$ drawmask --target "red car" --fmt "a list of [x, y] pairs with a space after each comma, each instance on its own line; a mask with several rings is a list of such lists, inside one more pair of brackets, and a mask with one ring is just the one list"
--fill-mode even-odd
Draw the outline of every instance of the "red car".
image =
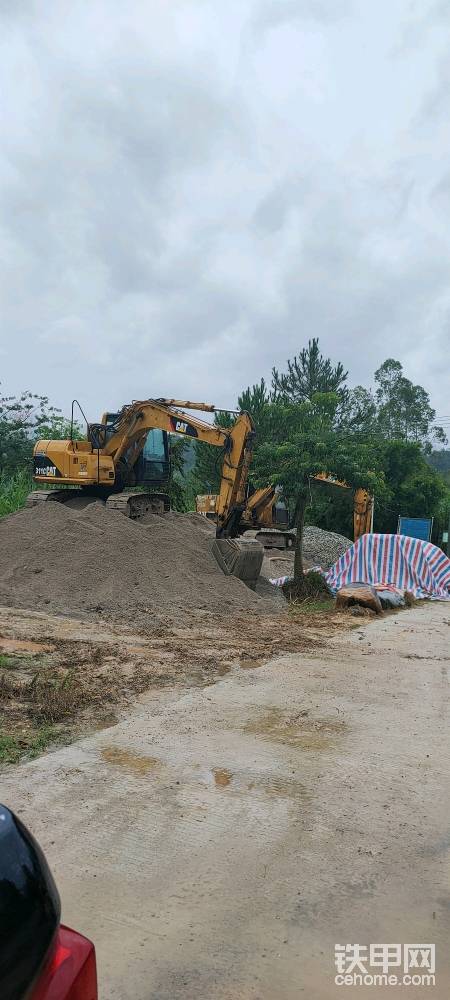
[[61, 908], [59, 895], [44, 855], [38, 844], [20, 820], [7, 807], [0, 807], [0, 1000], [98, 1000], [95, 949], [89, 940], [60, 923]]

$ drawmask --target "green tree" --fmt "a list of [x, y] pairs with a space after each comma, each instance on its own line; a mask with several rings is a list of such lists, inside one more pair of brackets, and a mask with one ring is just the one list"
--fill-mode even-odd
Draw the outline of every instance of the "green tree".
[[346, 381], [348, 374], [340, 361], [334, 366], [331, 360], [322, 355], [320, 351], [318, 337], [308, 341], [308, 346], [302, 349], [299, 355], [287, 361], [287, 371], [280, 374], [276, 368], [272, 368], [272, 393], [274, 398], [293, 403], [309, 401], [318, 393], [337, 393], [340, 403], [344, 401], [347, 395]]
[[376, 401], [372, 392], [361, 385], [358, 385], [350, 390], [343, 406], [340, 407], [339, 416], [339, 424], [342, 430], [346, 430], [352, 432], [359, 432], [365, 435], [378, 433], [378, 414]]
[[294, 512], [296, 535], [293, 594], [300, 595], [305, 592], [306, 586], [303, 565], [303, 533], [306, 509], [310, 499], [310, 478], [324, 470], [340, 479], [344, 478], [354, 489], [360, 486], [381, 494], [385, 491], [384, 477], [376, 468], [376, 452], [372, 442], [342, 434], [335, 427], [336, 412], [339, 405], [339, 393], [317, 393], [310, 400], [299, 403], [275, 402], [269, 405], [273, 414], [271, 437], [260, 445], [256, 458], [257, 473], [261, 484], [272, 481], [281, 487], [285, 500]]
[[31, 458], [34, 441], [43, 436], [42, 429], [58, 418], [59, 410], [50, 405], [47, 397], [27, 391], [18, 396], [0, 396], [0, 474], [13, 474], [27, 465]]
[[[10, 513], [23, 506], [28, 494], [33, 487], [31, 476], [31, 461], [34, 444], [39, 438], [63, 439], [70, 436], [70, 422], [63, 417], [58, 409], [50, 405], [48, 397], [24, 391], [20, 396], [0, 396], [0, 515]], [[73, 436], [77, 438], [81, 437], [81, 427], [74, 425]]]
[[248, 387], [242, 392], [238, 398], [238, 410], [249, 412], [256, 426], [264, 419], [268, 403], [272, 400], [263, 377], [260, 382]]
[[[223, 449], [212, 446], [205, 442], [195, 440], [195, 463], [193, 471], [193, 480], [196, 485], [196, 493], [216, 493], [219, 487], [223, 457]], [[233, 426], [234, 420], [233, 414], [228, 411], [217, 411], [214, 416], [214, 422], [216, 426], [228, 428]]]
[[434, 425], [435, 411], [430, 404], [429, 394], [422, 386], [414, 384], [404, 376], [401, 363], [389, 357], [375, 372], [377, 417], [379, 431], [390, 440], [396, 439], [420, 443], [426, 450], [431, 451], [430, 438], [446, 444], [446, 437], [442, 427]]
[[428, 457], [429, 464], [438, 471], [447, 482], [450, 482], [450, 449], [442, 449], [440, 450], [435, 450], [430, 453]]
[[86, 432], [77, 421], [72, 422], [58, 413], [51, 414], [47, 422], [39, 426], [39, 438], [46, 440], [82, 440], [85, 436]]
[[377, 530], [383, 532], [396, 532], [399, 515], [422, 517], [437, 517], [448, 488], [441, 477], [428, 463], [419, 443], [395, 440], [377, 443], [378, 465], [382, 470], [389, 490], [380, 497], [375, 497], [375, 520]]
[[[193, 473], [193, 477], [197, 485], [197, 493], [216, 493], [219, 487], [223, 458], [223, 450], [211, 446], [204, 442], [195, 442], [195, 450], [196, 458]], [[265, 439], [267, 432], [266, 424], [270, 414], [270, 409], [269, 405], [270, 397], [264, 378], [260, 382], [248, 387], [239, 395], [237, 403], [237, 412], [247, 411], [253, 419], [256, 431], [255, 450], [259, 443]], [[233, 426], [236, 417], [231, 411], [221, 411], [215, 414], [214, 423], [219, 426], [229, 428]]]
[[187, 478], [184, 471], [186, 454], [189, 446], [189, 439], [178, 435], [170, 434], [170, 441], [171, 467], [172, 473], [168, 489], [171, 505], [173, 509], [183, 512], [190, 509], [189, 496], [189, 492], [187, 486]]
[[[273, 417], [273, 413], [270, 403], [272, 398], [267, 388], [264, 378], [262, 378], [260, 382], [244, 390], [238, 398], [238, 407], [240, 411], [245, 411], [249, 413], [253, 421], [256, 434], [253, 447], [253, 460], [254, 462], [259, 446], [271, 435], [271, 424]], [[252, 467], [250, 470], [250, 480], [253, 478]]]

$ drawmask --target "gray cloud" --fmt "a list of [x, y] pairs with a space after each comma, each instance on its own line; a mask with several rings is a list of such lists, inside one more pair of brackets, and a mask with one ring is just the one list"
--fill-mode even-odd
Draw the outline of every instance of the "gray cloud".
[[353, 9], [353, 0], [262, 0], [255, 6], [252, 22], [254, 30], [258, 32], [263, 32], [294, 21], [331, 22], [338, 20], [348, 15]]
[[450, 298], [447, 288], [447, 235], [443, 210], [448, 183], [440, 124], [420, 119], [440, 72], [442, 39], [432, 37], [427, 53], [414, 46], [393, 61], [392, 48], [411, 22], [410, 4], [366, 6], [324, 0], [232, 1], [220, 9], [204, 0], [155, 0], [151, 5], [105, 0], [54, 4], [23, 3], [0, 6], [0, 56], [4, 122], [0, 163], [0, 291], [2, 306], [1, 382], [13, 392], [27, 386], [46, 393], [67, 411], [72, 395], [80, 397], [90, 414], [146, 394], [190, 396], [232, 406], [241, 387], [280, 365], [311, 336], [319, 336], [325, 349], [349, 368], [354, 382], [365, 381], [388, 354], [400, 357], [412, 378], [425, 382], [438, 408], [446, 408], [447, 376], [441, 361], [448, 338]]

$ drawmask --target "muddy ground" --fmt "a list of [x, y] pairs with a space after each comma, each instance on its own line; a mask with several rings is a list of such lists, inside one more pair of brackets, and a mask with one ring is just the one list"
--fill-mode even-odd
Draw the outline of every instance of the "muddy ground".
[[237, 662], [265, 661], [278, 652], [305, 651], [320, 647], [326, 637], [355, 623], [350, 617], [335, 613], [331, 600], [316, 606], [313, 602], [272, 615], [255, 618], [247, 614], [215, 616], [198, 612], [192, 615], [190, 624], [177, 627], [156, 625], [149, 620], [147, 628], [141, 622], [135, 628], [88, 616], [78, 619], [25, 610], [0, 607], [0, 763], [14, 763], [24, 758], [37, 756], [49, 746], [66, 743], [81, 735], [116, 722], [143, 691], [168, 684], [205, 685], [226, 674]]
[[[119, 723], [39, 758], [2, 770], [0, 798], [17, 810], [42, 841], [62, 894], [64, 920], [92, 937], [97, 945], [101, 1000], [284, 1000], [392, 996], [392, 988], [346, 988], [334, 986], [334, 943], [433, 942], [437, 951], [436, 985], [432, 990], [397, 987], [394, 995], [447, 998], [450, 992], [449, 769], [449, 606], [431, 603], [403, 613], [344, 629], [335, 626], [332, 613], [308, 629], [296, 620], [287, 652], [282, 624], [271, 620], [255, 629], [244, 623], [203, 625], [156, 640], [95, 625], [24, 614], [19, 624], [1, 617], [4, 636], [9, 628], [33, 642], [41, 624], [40, 640], [50, 646], [58, 636], [82, 656], [103, 644], [120, 652], [113, 663], [147, 663], [165, 679], [139, 695], [137, 705], [119, 708]], [[190, 663], [189, 649], [197, 656], [190, 682], [174, 664]]]

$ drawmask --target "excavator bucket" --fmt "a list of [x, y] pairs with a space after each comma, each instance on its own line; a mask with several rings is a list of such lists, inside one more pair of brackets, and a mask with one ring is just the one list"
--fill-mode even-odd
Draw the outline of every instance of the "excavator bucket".
[[226, 575], [232, 575], [242, 580], [251, 590], [255, 590], [258, 579], [260, 575], [264, 553], [263, 545], [253, 539], [244, 539], [216, 538], [211, 543], [212, 552], [219, 566]]
[[245, 531], [244, 539], [254, 539], [262, 545], [266, 549], [287, 549], [292, 548], [295, 544], [295, 529], [286, 530], [282, 529], [264, 527], [260, 529], [249, 529]]

